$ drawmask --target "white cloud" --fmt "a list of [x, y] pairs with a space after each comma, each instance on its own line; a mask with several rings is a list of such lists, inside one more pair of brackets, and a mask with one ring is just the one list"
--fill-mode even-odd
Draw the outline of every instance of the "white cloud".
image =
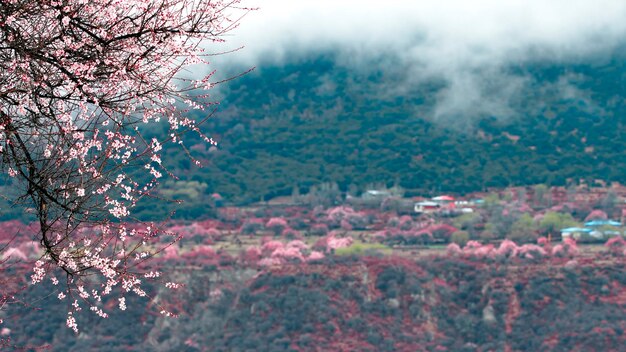
[[366, 51], [383, 47], [416, 58], [432, 59], [433, 55], [446, 55], [444, 62], [458, 60], [460, 55], [472, 63], [486, 58], [491, 59], [533, 48], [563, 55], [587, 52], [600, 49], [626, 34], [626, 2], [622, 0], [581, 1], [577, 0], [448, 0], [426, 1], [318, 0], [250, 0], [247, 4], [260, 6], [260, 10], [249, 14], [235, 33], [235, 41], [246, 45], [245, 53], [238, 53], [239, 59], [250, 58], [257, 61], [271, 53], [280, 55], [287, 49], [320, 49], [337, 45]]
[[[478, 112], [495, 109], [504, 115], [511, 114], [506, 101], [508, 95], [513, 94], [523, 85], [524, 77], [511, 77], [502, 70], [508, 65], [536, 60], [549, 60], [560, 61], [575, 60], [603, 53], [616, 47], [626, 36], [626, 0], [436, 0], [409, 1], [337, 0], [250, 0], [245, 4], [261, 8], [247, 15], [229, 40], [231, 48], [244, 44], [246, 48], [224, 59], [230, 62], [237, 62], [244, 65], [255, 65], [287, 59], [289, 54], [338, 48], [347, 54], [344, 58], [353, 64], [363, 63], [381, 54], [397, 56], [409, 69], [415, 79], [442, 78], [449, 87], [441, 93], [435, 115], [461, 112], [471, 104], [478, 104]], [[499, 95], [486, 99], [484, 79], [490, 79]]]

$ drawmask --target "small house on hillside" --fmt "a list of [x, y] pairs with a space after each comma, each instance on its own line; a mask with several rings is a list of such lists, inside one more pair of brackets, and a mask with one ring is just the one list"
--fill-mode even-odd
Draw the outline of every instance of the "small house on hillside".
[[367, 190], [362, 194], [362, 198], [367, 199], [375, 199], [380, 200], [391, 197], [392, 195], [390, 191], [388, 190]]
[[437, 203], [443, 208], [449, 209], [453, 209], [456, 207], [455, 204], [455, 198], [451, 196], [447, 195], [441, 195], [443, 196], [439, 196], [432, 198], [432, 201]]
[[430, 201], [421, 201], [423, 202], [419, 202], [415, 203], [414, 207], [414, 211], [417, 213], [429, 213], [434, 212], [440, 209], [441, 205], [438, 203]]
[[582, 239], [586, 239], [586, 238], [591, 236], [592, 229], [587, 228], [573, 227], [569, 227], [571, 228], [567, 228], [561, 229], [561, 235], [563, 240], [567, 238], [570, 238], [575, 240], [578, 241]]
[[561, 230], [562, 238], [572, 238], [578, 241], [585, 242], [603, 242], [613, 237], [623, 235], [620, 222], [609, 220], [595, 220], [586, 222], [584, 228], [573, 227], [564, 229]]

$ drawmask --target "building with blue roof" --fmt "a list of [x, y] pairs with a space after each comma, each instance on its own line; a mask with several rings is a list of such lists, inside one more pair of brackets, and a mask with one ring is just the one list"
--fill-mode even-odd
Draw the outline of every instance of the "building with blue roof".
[[612, 220], [591, 220], [593, 221], [586, 222], [584, 225], [587, 227], [591, 227], [610, 226], [619, 227], [623, 225], [620, 222]]
[[563, 239], [570, 238], [583, 242], [600, 242], [605, 241], [611, 237], [618, 236], [622, 236], [622, 232], [620, 228], [622, 224], [619, 222], [611, 220], [595, 220], [584, 223], [585, 227], [573, 227], [561, 229], [561, 234]]

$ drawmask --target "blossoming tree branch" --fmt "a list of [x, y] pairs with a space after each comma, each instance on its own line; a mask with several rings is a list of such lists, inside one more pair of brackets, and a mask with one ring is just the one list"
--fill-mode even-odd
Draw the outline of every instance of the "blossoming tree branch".
[[[200, 132], [199, 122], [184, 116], [191, 109], [209, 110], [207, 90], [212, 86], [212, 75], [190, 79], [181, 78], [180, 73], [190, 65], [207, 64], [204, 48], [209, 44], [222, 41], [223, 35], [233, 29], [246, 9], [239, 6], [239, 0], [0, 0], [0, 152], [3, 170], [19, 188], [20, 196], [15, 200], [34, 210], [38, 223], [38, 239], [44, 252], [35, 265], [31, 279], [33, 284], [48, 280], [61, 287], [57, 298], [67, 300], [70, 307], [67, 325], [77, 331], [75, 312], [86, 307], [102, 317], [107, 317], [101, 302], [105, 295], [118, 295], [119, 309], [125, 309], [126, 294], [146, 295], [141, 283], [148, 279], [157, 279], [162, 275], [139, 264], [165, 249], [158, 245], [159, 232], [156, 226], [130, 227], [133, 207], [143, 198], [149, 196], [166, 170], [160, 163], [163, 144], [174, 143], [184, 148], [184, 132], [200, 133], [208, 144], [214, 141]], [[142, 138], [142, 131], [147, 125], [166, 122], [170, 131], [161, 138]], [[166, 287], [175, 288], [176, 284], [166, 283]]]

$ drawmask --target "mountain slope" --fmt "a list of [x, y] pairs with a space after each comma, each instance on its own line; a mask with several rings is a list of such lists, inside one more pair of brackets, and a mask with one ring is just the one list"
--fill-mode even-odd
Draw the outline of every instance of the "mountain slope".
[[537, 65], [510, 69], [527, 78], [528, 83], [507, 103], [514, 116], [462, 116], [437, 120], [431, 117], [446, 84], [433, 80], [402, 87], [402, 70], [364, 69], [352, 70], [338, 63], [335, 57], [330, 54], [279, 66], [263, 66], [253, 73], [230, 83], [219, 113], [206, 127], [221, 141], [218, 151], [207, 152], [200, 147], [197, 156], [209, 159], [208, 168], [192, 171], [190, 178], [206, 182], [209, 188], [241, 203], [290, 193], [295, 185], [305, 192], [308, 187], [324, 182], [336, 182], [344, 189], [353, 184], [361, 189], [373, 182], [398, 183], [412, 194], [442, 191], [460, 193], [515, 184], [565, 184], [567, 179], [598, 178], [625, 182], [626, 157], [622, 152], [626, 146], [621, 134], [625, 131], [624, 66], [618, 59], [600, 64]]

